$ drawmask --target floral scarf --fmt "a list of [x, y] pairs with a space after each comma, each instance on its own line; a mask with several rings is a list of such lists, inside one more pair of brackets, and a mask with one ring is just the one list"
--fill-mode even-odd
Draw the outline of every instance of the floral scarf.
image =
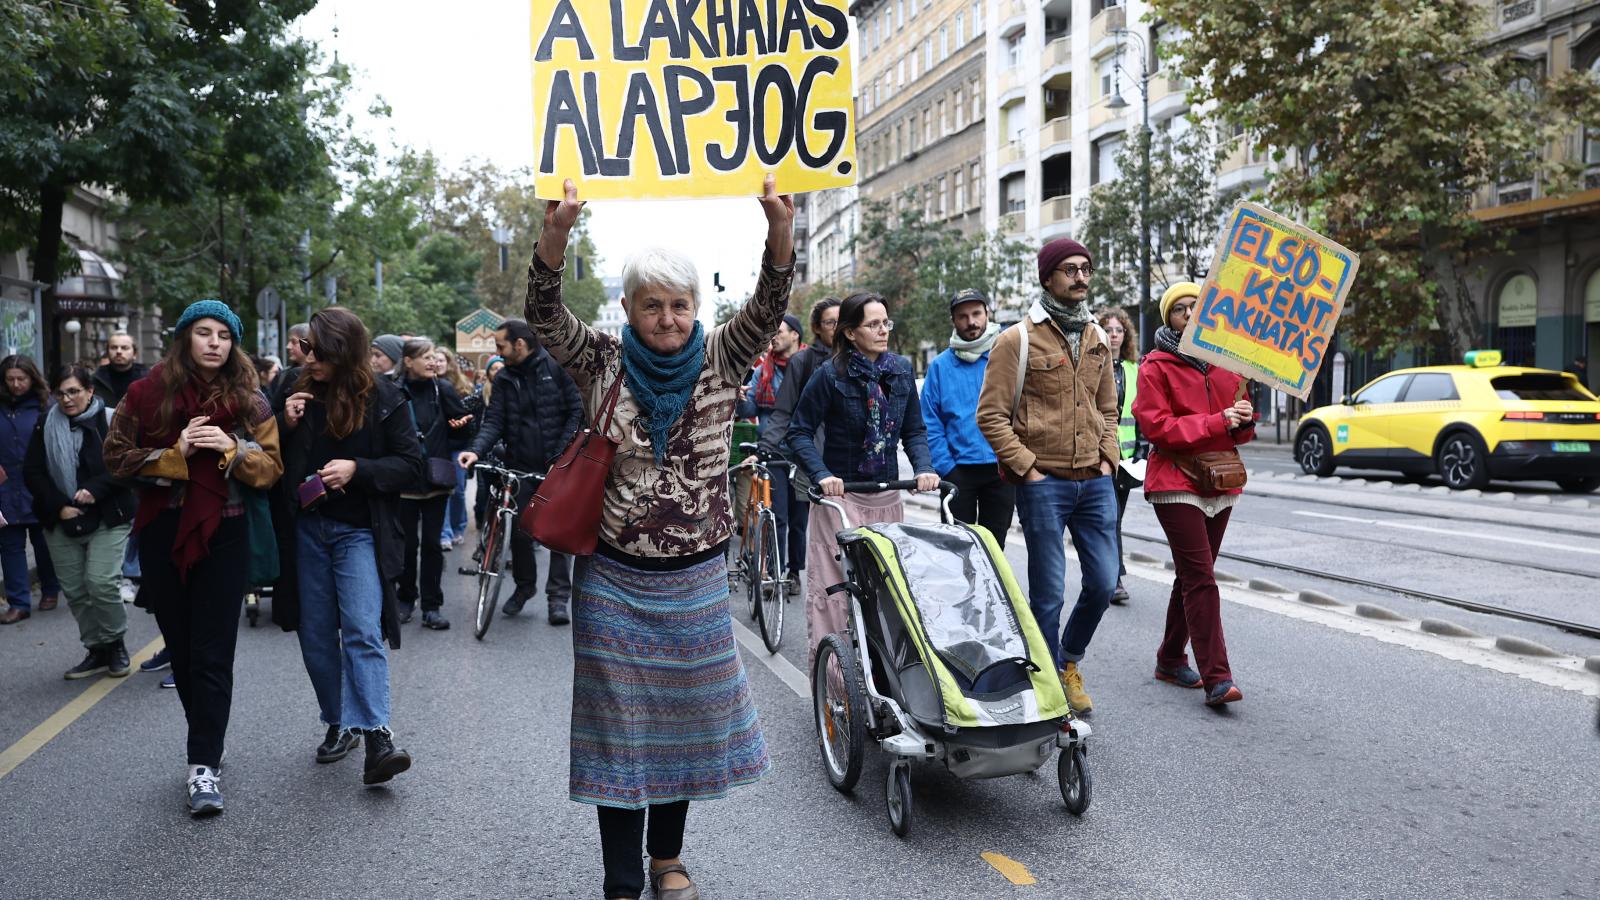
[[887, 471], [888, 454], [899, 434], [900, 422], [891, 416], [888, 399], [882, 385], [883, 380], [894, 372], [897, 357], [890, 353], [882, 353], [874, 363], [858, 350], [851, 348], [847, 360], [847, 375], [864, 383], [867, 390], [866, 434], [863, 446], [866, 456], [862, 474], [881, 475]]

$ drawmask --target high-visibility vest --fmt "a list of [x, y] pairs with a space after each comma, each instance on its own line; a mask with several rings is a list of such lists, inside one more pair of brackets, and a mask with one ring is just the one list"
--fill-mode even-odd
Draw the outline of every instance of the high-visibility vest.
[[1136, 441], [1136, 428], [1132, 410], [1137, 390], [1137, 364], [1126, 359], [1119, 362], [1123, 372], [1124, 390], [1118, 432], [1121, 458], [1126, 459], [1133, 457]]

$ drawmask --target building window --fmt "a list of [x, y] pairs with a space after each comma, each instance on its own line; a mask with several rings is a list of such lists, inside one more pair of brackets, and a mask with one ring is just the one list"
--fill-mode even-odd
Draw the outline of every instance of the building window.
[[981, 85], [977, 79], [973, 79], [969, 82], [970, 86], [969, 92], [971, 103], [970, 121], [975, 122], [981, 120], [983, 116], [982, 107], [983, 99]]
[[939, 99], [936, 104], [938, 121], [939, 133], [942, 136], [948, 135], [950, 132], [945, 99]]
[[955, 197], [952, 212], [959, 214], [967, 209], [965, 176], [963, 170], [958, 168], [952, 176]]
[[926, 107], [922, 110], [923, 140], [925, 145], [933, 143], [932, 118], [932, 110]]
[[933, 39], [931, 35], [924, 41], [924, 64], [923, 69], [925, 73], [933, 69], [935, 64]]
[[903, 55], [898, 62], [898, 87], [904, 88], [906, 83], [906, 59]]
[[946, 216], [946, 202], [947, 180], [945, 176], [940, 176], [937, 181], [935, 197], [935, 212], [937, 217], [941, 219]]
[[897, 27], [903, 28], [905, 24], [905, 0], [897, 0], [896, 9], [896, 19]]
[[1505, 363], [1509, 365], [1534, 365], [1534, 342], [1538, 313], [1538, 283], [1529, 275], [1519, 274], [1509, 279], [1501, 288], [1497, 298], [1496, 317], [1499, 339], [1495, 345], [1502, 351]]
[[1092, 173], [1091, 184], [1099, 184], [1117, 180], [1120, 176], [1118, 165], [1118, 157], [1124, 144], [1121, 134], [1095, 141], [1095, 154], [1093, 160], [1096, 170]]
[[941, 28], [940, 37], [940, 61], [942, 62], [948, 59], [950, 52], [949, 35], [949, 26], [947, 25]]
[[972, 5], [972, 12], [973, 34], [976, 37], [984, 33], [985, 26], [982, 0], [976, 0]]
[[980, 206], [982, 201], [982, 191], [979, 187], [982, 183], [982, 162], [973, 162], [970, 166], [969, 178], [970, 192], [970, 208], [976, 208]]
[[[1586, 130], [1584, 136], [1584, 157], [1586, 168], [1584, 187], [1588, 189], [1600, 188], [1600, 128]], [[1588, 67], [1593, 80], [1600, 81], [1600, 55]]]
[[964, 46], [965, 42], [965, 12], [958, 12], [955, 18], [955, 41], [958, 48]]
[[1005, 49], [1007, 66], [1013, 68], [1020, 66], [1022, 62], [1022, 47], [1025, 37], [1026, 31], [1019, 31], [1005, 39]]
[[1108, 98], [1118, 93], [1117, 59], [1115, 54], [1109, 54], [1097, 61], [1097, 74], [1101, 98]]
[[914, 47], [908, 55], [909, 59], [909, 80], [914, 83], [918, 77], [918, 55]]
[[958, 87], [952, 91], [951, 98], [951, 104], [955, 111], [956, 126], [957, 130], [966, 128], [966, 106], [964, 94], [964, 87]]

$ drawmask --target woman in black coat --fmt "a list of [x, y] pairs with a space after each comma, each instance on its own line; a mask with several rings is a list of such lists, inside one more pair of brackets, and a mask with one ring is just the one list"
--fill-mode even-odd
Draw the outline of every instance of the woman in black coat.
[[23, 465], [24, 477], [67, 600], [88, 655], [64, 675], [68, 679], [80, 679], [107, 672], [115, 678], [128, 675], [130, 662], [124, 641], [128, 619], [119, 592], [121, 565], [138, 502], [130, 489], [108, 472], [102, 452], [108, 426], [105, 403], [94, 394], [92, 376], [86, 368], [68, 365], [55, 380], [54, 391], [58, 401], [40, 420], [32, 435]]
[[[441, 542], [449, 500], [455, 484], [457, 471], [449, 441], [465, 437], [468, 413], [454, 387], [435, 373], [435, 346], [425, 338], [406, 341], [401, 362], [402, 385], [410, 401], [416, 429], [431, 471], [429, 479], [416, 490], [404, 494], [400, 502], [400, 514], [405, 541], [404, 564], [397, 587], [400, 624], [409, 622], [420, 597], [423, 627], [436, 630], [449, 629], [449, 622], [442, 612], [444, 549]], [[438, 483], [431, 478], [433, 468], [438, 468]]]
[[308, 359], [281, 411], [286, 487], [294, 492], [295, 558], [286, 561], [283, 571], [297, 575], [298, 594], [274, 599], [274, 620], [298, 630], [302, 653], [328, 731], [316, 754], [319, 763], [341, 760], [364, 735], [367, 743], [363, 783], [382, 783], [410, 767], [410, 755], [394, 746], [390, 725], [388, 666], [384, 638], [397, 649], [399, 634], [393, 585], [401, 567], [403, 541], [397, 512], [399, 496], [422, 483], [425, 462], [402, 388], [387, 379], [375, 378], [369, 366], [370, 340], [362, 321], [347, 309], [327, 307], [311, 316], [311, 336], [300, 345]]

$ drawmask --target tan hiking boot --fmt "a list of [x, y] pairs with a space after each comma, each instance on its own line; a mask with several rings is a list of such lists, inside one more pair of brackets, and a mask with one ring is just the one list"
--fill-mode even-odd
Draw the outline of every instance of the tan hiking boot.
[[1092, 708], [1092, 701], [1084, 689], [1081, 673], [1076, 663], [1068, 662], [1059, 674], [1069, 705], [1076, 714], [1083, 714], [1089, 712]]

